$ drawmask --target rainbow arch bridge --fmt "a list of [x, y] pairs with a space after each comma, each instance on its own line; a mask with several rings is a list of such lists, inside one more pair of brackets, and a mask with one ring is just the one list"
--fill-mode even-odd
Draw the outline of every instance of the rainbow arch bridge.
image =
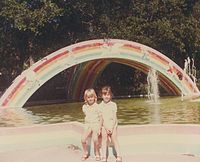
[[[34, 64], [29, 68], [21, 73], [13, 82], [11, 85], [5, 92], [0, 99], [0, 107], [22, 107], [26, 102], [43, 84], [56, 75], [61, 72], [73, 66], [78, 64], [85, 63], [84, 66], [77, 77], [73, 76], [67, 80], [73, 83], [73, 92], [71, 92], [72, 98], [76, 99], [80, 97], [80, 95], [88, 85], [93, 85], [96, 79], [101, 73], [107, 65], [113, 62], [121, 63], [135, 68], [147, 74], [150, 68], [154, 68], [158, 73], [161, 86], [168, 92], [175, 95], [199, 95], [199, 90], [189, 76], [174, 62], [164, 55], [158, 51], [142, 44], [130, 41], [115, 39], [109, 39], [107, 40], [101, 39], [97, 40], [91, 40], [82, 42], [65, 47], [45, 57]], [[94, 75], [91, 77], [89, 76]]]

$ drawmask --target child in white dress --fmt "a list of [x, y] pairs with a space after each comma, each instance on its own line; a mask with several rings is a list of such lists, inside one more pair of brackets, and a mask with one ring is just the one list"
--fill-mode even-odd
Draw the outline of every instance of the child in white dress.
[[117, 137], [117, 124], [118, 126], [117, 118], [117, 114], [116, 116], [117, 110], [117, 105], [112, 100], [111, 102], [112, 97], [112, 93], [111, 88], [112, 87], [106, 86], [102, 88], [101, 92], [101, 96], [103, 100], [100, 104], [100, 108], [102, 117], [102, 139], [102, 162], [106, 162], [107, 160], [106, 153], [108, 140], [111, 140], [113, 144], [117, 154], [116, 158], [116, 162], [122, 162], [122, 159], [120, 151], [119, 143]]
[[83, 161], [87, 159], [89, 156], [88, 150], [88, 146], [87, 141], [90, 136], [91, 134], [92, 136], [93, 141], [94, 145], [94, 149], [96, 158], [96, 161], [100, 161], [101, 160], [100, 158], [99, 143], [98, 138], [101, 133], [101, 124], [102, 126], [101, 114], [99, 110], [99, 107], [97, 103], [97, 96], [94, 90], [95, 89], [87, 89], [86, 91], [85, 89], [84, 97], [85, 103], [82, 107], [82, 110], [85, 115], [85, 122], [84, 131], [81, 139], [83, 150], [83, 154], [82, 159]]

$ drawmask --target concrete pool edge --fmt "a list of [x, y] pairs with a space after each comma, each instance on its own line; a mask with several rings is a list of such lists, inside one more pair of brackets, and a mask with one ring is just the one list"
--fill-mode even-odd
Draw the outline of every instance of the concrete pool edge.
[[[143, 133], [155, 133], [155, 132], [159, 133], [163, 133], [182, 134], [180, 133], [189, 134], [200, 134], [200, 125], [198, 124], [147, 124], [143, 125], [119, 125], [118, 127], [119, 129], [118, 134], [121, 135], [125, 135], [128, 133], [140, 134]], [[11, 134], [15, 133], [18, 134], [22, 133], [21, 131], [21, 130], [25, 131], [23, 133], [29, 133], [37, 131], [45, 131], [58, 130], [62, 128], [69, 129], [76, 131], [81, 133], [81, 132], [83, 128], [83, 124], [79, 122], [64, 122], [66, 123], [46, 124], [37, 124], [25, 126], [11, 127], [0, 127], [0, 135]], [[126, 130], [126, 132], [124, 131], [122, 130]]]
[[[163, 124], [159, 125], [132, 125], [120, 126], [118, 127], [119, 139], [123, 155], [127, 157], [138, 157], [142, 158], [142, 155], [155, 159], [159, 156], [164, 155], [171, 158], [174, 157], [182, 159], [184, 157], [187, 159], [191, 158], [200, 160], [200, 126], [195, 124]], [[78, 122], [72, 122], [68, 123], [63, 123], [43, 125], [35, 125], [19, 127], [0, 127], [0, 162], [2, 156], [11, 155], [22, 152], [30, 152], [28, 155], [31, 156], [31, 151], [36, 152], [40, 150], [42, 152], [49, 149], [58, 148], [62, 151], [66, 151], [68, 145], [72, 144], [81, 148], [80, 143], [80, 138], [83, 127], [83, 124]], [[82, 155], [78, 152], [79, 156]]]

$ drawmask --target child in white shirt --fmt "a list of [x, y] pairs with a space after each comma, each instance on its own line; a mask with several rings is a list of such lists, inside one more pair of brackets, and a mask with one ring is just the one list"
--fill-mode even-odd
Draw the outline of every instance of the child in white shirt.
[[119, 143], [117, 137], [117, 124], [118, 126], [117, 118], [117, 114], [116, 116], [117, 110], [117, 104], [111, 101], [112, 97], [112, 93], [111, 88], [112, 87], [106, 86], [102, 88], [101, 92], [101, 96], [103, 100], [100, 104], [100, 108], [103, 122], [102, 127], [102, 162], [107, 162], [107, 160], [106, 153], [108, 140], [111, 140], [113, 143], [117, 154], [116, 161], [117, 162], [122, 162], [122, 159], [120, 151]]
[[86, 91], [85, 89], [84, 97], [85, 103], [82, 107], [82, 110], [85, 115], [85, 122], [84, 131], [81, 139], [83, 150], [82, 162], [83, 161], [85, 160], [89, 157], [87, 141], [90, 135], [92, 134], [93, 144], [94, 142], [94, 148], [96, 159], [96, 161], [100, 161], [100, 155], [98, 138], [101, 133], [101, 127], [102, 123], [101, 116], [97, 102], [97, 96], [94, 90], [95, 89], [87, 89]]

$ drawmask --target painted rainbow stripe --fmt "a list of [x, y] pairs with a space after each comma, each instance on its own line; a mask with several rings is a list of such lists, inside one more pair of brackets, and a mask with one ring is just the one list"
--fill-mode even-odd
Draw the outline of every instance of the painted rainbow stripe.
[[[72, 89], [69, 93], [72, 97], [72, 99], [79, 99], [85, 88], [93, 86], [98, 77], [110, 62], [118, 62], [138, 69], [146, 73], [147, 73], [151, 67], [158, 71], [161, 83], [168, 91], [179, 96], [182, 92], [185, 95], [199, 95], [200, 93], [198, 89], [191, 79], [177, 64], [161, 53], [147, 46], [134, 42], [115, 39], [106, 40], [99, 39], [101, 40], [92, 40], [79, 43], [65, 47], [51, 54], [40, 60], [26, 70], [13, 81], [13, 83], [6, 91], [0, 99], [0, 107], [22, 107], [25, 103], [36, 90], [46, 82], [57, 74], [75, 65], [77, 66], [72, 69], [70, 76], [67, 80]], [[179, 78], [180, 74], [182, 79]]]

